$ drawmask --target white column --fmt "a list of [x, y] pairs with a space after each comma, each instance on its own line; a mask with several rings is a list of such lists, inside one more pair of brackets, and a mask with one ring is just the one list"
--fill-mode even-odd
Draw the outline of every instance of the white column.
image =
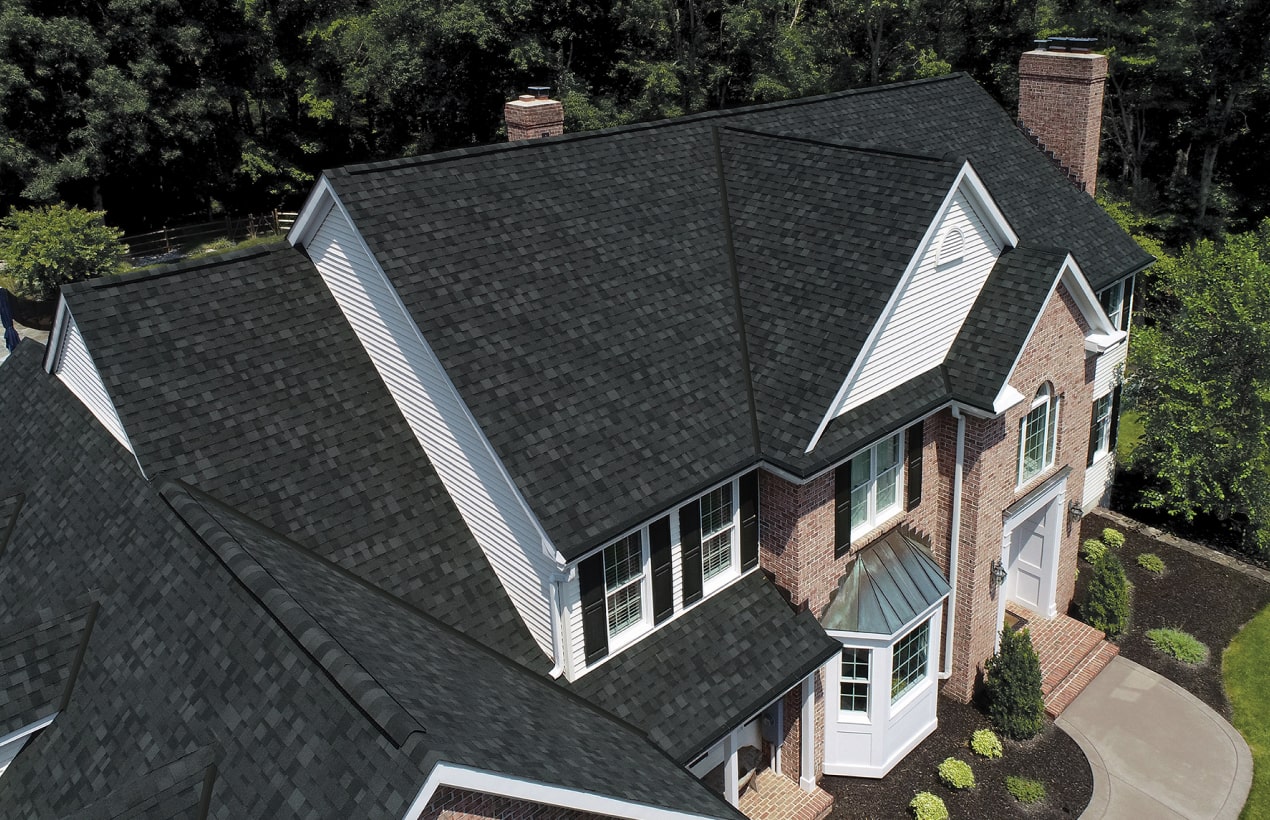
[[800, 786], [804, 791], [811, 792], [816, 788], [814, 766], [816, 735], [815, 716], [815, 671], [802, 682], [802, 698], [800, 744]]
[[734, 806], [738, 805], [739, 799], [739, 767], [737, 741], [735, 731], [725, 736], [723, 743], [723, 747], [725, 759], [724, 764], [724, 793], [729, 803]]

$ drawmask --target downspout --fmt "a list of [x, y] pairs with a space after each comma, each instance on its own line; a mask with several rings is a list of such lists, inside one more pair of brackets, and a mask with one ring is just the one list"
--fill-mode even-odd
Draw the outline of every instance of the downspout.
[[563, 673], [566, 665], [565, 660], [564, 620], [560, 608], [561, 595], [560, 586], [563, 581], [563, 576], [558, 576], [551, 579], [549, 583], [549, 603], [551, 616], [552, 644], [554, 659], [554, 665], [548, 673], [552, 679], [558, 679]]
[[964, 453], [965, 449], [965, 431], [966, 417], [955, 404], [950, 410], [957, 423], [955, 464], [952, 493], [952, 511], [950, 528], [949, 581], [952, 592], [949, 600], [944, 655], [943, 671], [939, 675], [940, 679], [945, 680], [951, 677], [956, 603], [958, 591], [958, 564]]

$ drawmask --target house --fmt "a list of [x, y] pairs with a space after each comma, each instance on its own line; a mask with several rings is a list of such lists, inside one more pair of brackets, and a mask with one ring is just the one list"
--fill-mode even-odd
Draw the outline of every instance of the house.
[[12, 694], [0, 746], [13, 754], [0, 802], [39, 814], [113, 816], [178, 805], [208, 815], [531, 816], [736, 817], [745, 784], [787, 789], [814, 813], [828, 809], [823, 774], [881, 777], [935, 728], [937, 694], [967, 700], [1007, 618], [1061, 619], [1073, 592], [1078, 517], [1107, 492], [1134, 276], [1151, 261], [1092, 201], [1105, 58], [1051, 44], [1022, 58], [1023, 131], [969, 78], [959, 75], [575, 135], [559, 135], [559, 104], [533, 97], [508, 103], [510, 143], [326, 172], [283, 245], [66, 288], [42, 371], [30, 346], [0, 368], [10, 478], [0, 568]]

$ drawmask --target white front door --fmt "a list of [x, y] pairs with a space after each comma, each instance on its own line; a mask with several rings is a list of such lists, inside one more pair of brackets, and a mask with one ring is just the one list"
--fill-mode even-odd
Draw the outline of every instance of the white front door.
[[1045, 589], [1047, 578], [1047, 563], [1051, 553], [1056, 547], [1051, 518], [1055, 516], [1054, 504], [1050, 503], [1015, 528], [1012, 534], [1006, 588], [1007, 598], [1041, 615], [1045, 615]]

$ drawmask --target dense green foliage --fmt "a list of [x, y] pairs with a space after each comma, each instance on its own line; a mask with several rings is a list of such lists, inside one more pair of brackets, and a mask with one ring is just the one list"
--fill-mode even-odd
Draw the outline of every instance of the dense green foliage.
[[1175, 256], [1158, 249], [1151, 287], [1156, 295], [1146, 323], [1136, 330], [1130, 352], [1130, 396], [1143, 423], [1144, 433], [1135, 453], [1135, 464], [1153, 478], [1142, 502], [1188, 520], [1201, 511], [1224, 519], [1248, 517], [1253, 538], [1262, 549], [1270, 545], [1270, 373], [1270, 224], [1269, 220], [1254, 231], [1226, 236], [1221, 242], [1202, 240]]
[[1136, 562], [1138, 566], [1145, 570], [1154, 574], [1161, 574], [1165, 571], [1166, 567], [1165, 563], [1161, 557], [1154, 553], [1142, 553], [1137, 556]]
[[989, 714], [998, 731], [1014, 739], [1028, 739], [1039, 733], [1044, 726], [1044, 705], [1042, 693], [1042, 679], [1039, 661], [1027, 629], [1016, 631], [1006, 628], [1002, 630], [999, 650], [987, 662], [985, 689]]
[[999, 759], [1003, 753], [1001, 741], [995, 733], [988, 729], [981, 729], [975, 731], [972, 735], [969, 745], [972, 751], [979, 756], [991, 759]]
[[1122, 532], [1113, 528], [1104, 528], [1101, 534], [1101, 541], [1111, 550], [1117, 550], [1124, 545], [1126, 539]]
[[1018, 57], [1039, 34], [1096, 35], [1112, 60], [1105, 121], [1105, 174], [1136, 206], [1148, 210], [1159, 234], [1186, 239], [1189, 229], [1265, 213], [1266, 195], [1259, 181], [1270, 174], [1270, 84], [1265, 75], [1268, 24], [1252, 0], [1134, 0], [1111, 8], [1095, 0], [964, 0], [958, 3], [912, 0], [625, 0], [611, 3], [564, 3], [552, 0], [213, 0], [192, 4], [171, 0], [50, 3], [10, 0], [0, 15], [0, 207], [64, 201], [110, 210], [112, 221], [133, 226], [177, 214], [294, 205], [322, 167], [497, 140], [503, 101], [532, 84], [549, 84], [565, 103], [567, 128], [575, 130], [965, 70], [1013, 111]]
[[1085, 560], [1091, 564], [1096, 564], [1107, 553], [1107, 545], [1100, 539], [1086, 539], [1082, 542], [1080, 553]]
[[1086, 623], [1106, 633], [1108, 638], [1114, 639], [1123, 633], [1127, 627], [1130, 613], [1129, 586], [1124, 567], [1116, 555], [1108, 550], [1095, 564], [1085, 600], [1081, 606], [1081, 617]]
[[1046, 799], [1046, 790], [1044, 784], [1037, 780], [1019, 777], [1010, 775], [1006, 779], [1006, 790], [1018, 801], [1025, 804], [1034, 804]]
[[909, 806], [916, 820], [949, 820], [949, 813], [943, 800], [939, 797], [929, 792], [920, 792], [915, 795]]
[[949, 757], [940, 763], [937, 769], [940, 780], [950, 788], [958, 790], [974, 788], [976, 782], [973, 771], [969, 764], [954, 757]]
[[1208, 650], [1206, 646], [1193, 636], [1181, 630], [1170, 628], [1158, 628], [1147, 631], [1146, 637], [1155, 649], [1173, 658], [1188, 664], [1196, 665], [1204, 663], [1208, 657]]
[[5, 275], [13, 282], [16, 295], [31, 299], [46, 300], [56, 296], [60, 285], [114, 273], [120, 268], [126, 248], [121, 244], [119, 230], [102, 224], [103, 213], [58, 205], [15, 211], [0, 222], [0, 259], [5, 262]]
[[1253, 756], [1252, 787], [1241, 816], [1245, 820], [1270, 820], [1270, 686], [1266, 686], [1266, 659], [1270, 657], [1270, 607], [1261, 611], [1241, 630], [1222, 655], [1222, 677], [1232, 708], [1232, 723], [1247, 741]]

